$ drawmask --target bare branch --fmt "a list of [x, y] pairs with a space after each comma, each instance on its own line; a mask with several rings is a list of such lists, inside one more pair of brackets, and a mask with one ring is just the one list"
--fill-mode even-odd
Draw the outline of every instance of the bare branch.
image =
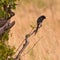
[[8, 20], [5, 25], [0, 28], [0, 35], [1, 35], [7, 30], [11, 28], [15, 23], [15, 22], [14, 20], [11, 24], [10, 21], [11, 20]]

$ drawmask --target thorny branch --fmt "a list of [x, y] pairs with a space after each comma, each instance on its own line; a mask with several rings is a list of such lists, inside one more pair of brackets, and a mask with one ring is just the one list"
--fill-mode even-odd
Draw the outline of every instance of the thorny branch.
[[29, 53], [36, 45], [40, 40], [40, 39], [44, 37], [42, 36], [31, 48], [25, 53], [20, 57], [22, 57]]
[[[26, 35], [24, 41], [25, 39], [25, 43], [24, 43], [22, 48], [19, 52], [15, 59], [13, 60], [19, 60], [21, 58], [19, 58], [22, 53], [29, 43], [28, 40], [28, 38], [36, 32], [36, 28], [35, 30], [32, 30], [34, 31]], [[40, 27], [41, 27], [41, 26], [40, 25]], [[39, 28], [38, 27], [38, 29], [39, 29]]]
[[29, 44], [28, 39], [31, 35], [36, 34], [38, 30], [42, 25], [43, 24], [41, 24], [44, 19], [45, 19], [47, 18], [43, 15], [41, 16], [37, 19], [37, 26], [35, 30], [34, 30], [30, 33], [25, 35], [25, 40], [24, 38], [25, 44], [24, 42], [23, 46], [16, 57], [15, 58], [14, 60], [20, 60], [20, 58], [19, 58], [22, 53], [27, 46]]

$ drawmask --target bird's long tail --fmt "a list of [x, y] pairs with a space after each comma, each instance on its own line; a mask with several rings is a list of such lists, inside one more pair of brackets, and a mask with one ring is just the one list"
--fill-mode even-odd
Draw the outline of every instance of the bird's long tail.
[[39, 24], [38, 24], [35, 30], [35, 36], [38, 30], [42, 25], [41, 23]]
[[37, 26], [35, 32], [35, 36], [39, 28], [39, 26]]

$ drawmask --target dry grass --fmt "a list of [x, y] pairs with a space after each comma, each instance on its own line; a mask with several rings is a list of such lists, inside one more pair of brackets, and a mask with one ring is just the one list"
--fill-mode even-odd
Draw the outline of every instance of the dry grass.
[[[15, 26], [12, 28], [10, 34], [12, 33], [12, 38], [10, 35], [10, 39], [9, 44], [13, 46], [13, 44], [16, 48], [17, 50], [18, 46], [22, 43], [22, 40], [24, 40], [26, 34], [27, 34], [32, 31], [31, 26], [30, 26], [31, 24], [33, 29], [36, 25], [36, 22], [37, 18], [43, 14], [46, 16], [46, 20], [42, 23], [42, 26], [37, 33], [37, 35], [34, 35], [29, 38], [29, 44], [27, 48], [26, 48], [21, 56], [21, 60], [34, 60], [32, 59], [37, 60], [60, 60], [60, 23], [59, 25], [60, 21], [59, 23], [60, 19], [60, 6], [59, 8], [60, 5], [59, 0], [53, 0], [56, 1], [57, 5], [56, 6], [54, 2], [54, 5], [52, 2], [53, 6], [51, 4], [52, 0], [43, 0], [45, 1], [41, 0], [28, 0], [29, 1], [25, 0], [21, 0], [19, 3], [21, 2], [21, 4], [17, 7], [16, 14], [14, 18], [11, 19], [16, 21], [16, 22]], [[40, 40], [34, 48], [34, 49], [30, 51], [30, 52], [25, 55], [23, 54], [26, 53], [28, 50], [29, 52], [30, 47], [34, 47], [32, 46], [39, 40], [40, 38]], [[44, 9], [44, 6], [47, 7], [45, 6], [49, 7], [44, 10], [40, 7], [40, 3], [41, 3], [41, 5]], [[43, 4], [40, 2], [41, 1], [43, 2]], [[51, 8], [52, 6], [52, 10], [51, 12]], [[36, 7], [38, 6], [41, 8]], [[41, 38], [39, 37], [44, 36]], [[47, 5], [44, 5], [45, 4]], [[23, 55], [25, 56], [22, 56]]]
[[45, 8], [46, 7], [46, 3], [42, 0], [21, 0], [19, 1], [25, 4], [27, 4], [32, 3], [32, 4], [37, 6], [39, 8]]

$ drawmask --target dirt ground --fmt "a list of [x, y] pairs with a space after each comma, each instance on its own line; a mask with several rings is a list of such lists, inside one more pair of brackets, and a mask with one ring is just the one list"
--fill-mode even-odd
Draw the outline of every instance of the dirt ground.
[[[23, 52], [20, 57], [21, 57], [21, 60], [60, 60], [60, 1], [59, 0], [55, 0], [55, 3], [53, 3], [53, 0], [50, 6], [49, 4], [50, 4], [49, 0], [44, 0], [47, 5], [45, 8], [39, 8], [35, 5], [33, 3], [29, 3], [25, 5], [24, 2], [23, 2], [17, 6], [17, 9], [15, 11], [16, 15], [11, 19], [16, 21], [14, 22], [16, 22], [14, 27], [11, 29], [10, 34], [9, 43], [11, 46], [15, 46], [17, 51], [17, 48], [18, 50], [19, 44], [20, 46], [22, 42], [23, 45], [22, 41], [24, 40], [26, 34], [30, 33], [32, 30], [31, 25], [35, 27], [36, 27], [36, 21], [39, 16], [44, 15], [46, 16], [46, 19], [43, 21], [42, 26], [39, 30], [36, 35], [32, 35], [29, 39], [29, 44]], [[20, 50], [21, 48], [22, 47], [19, 48]]]

